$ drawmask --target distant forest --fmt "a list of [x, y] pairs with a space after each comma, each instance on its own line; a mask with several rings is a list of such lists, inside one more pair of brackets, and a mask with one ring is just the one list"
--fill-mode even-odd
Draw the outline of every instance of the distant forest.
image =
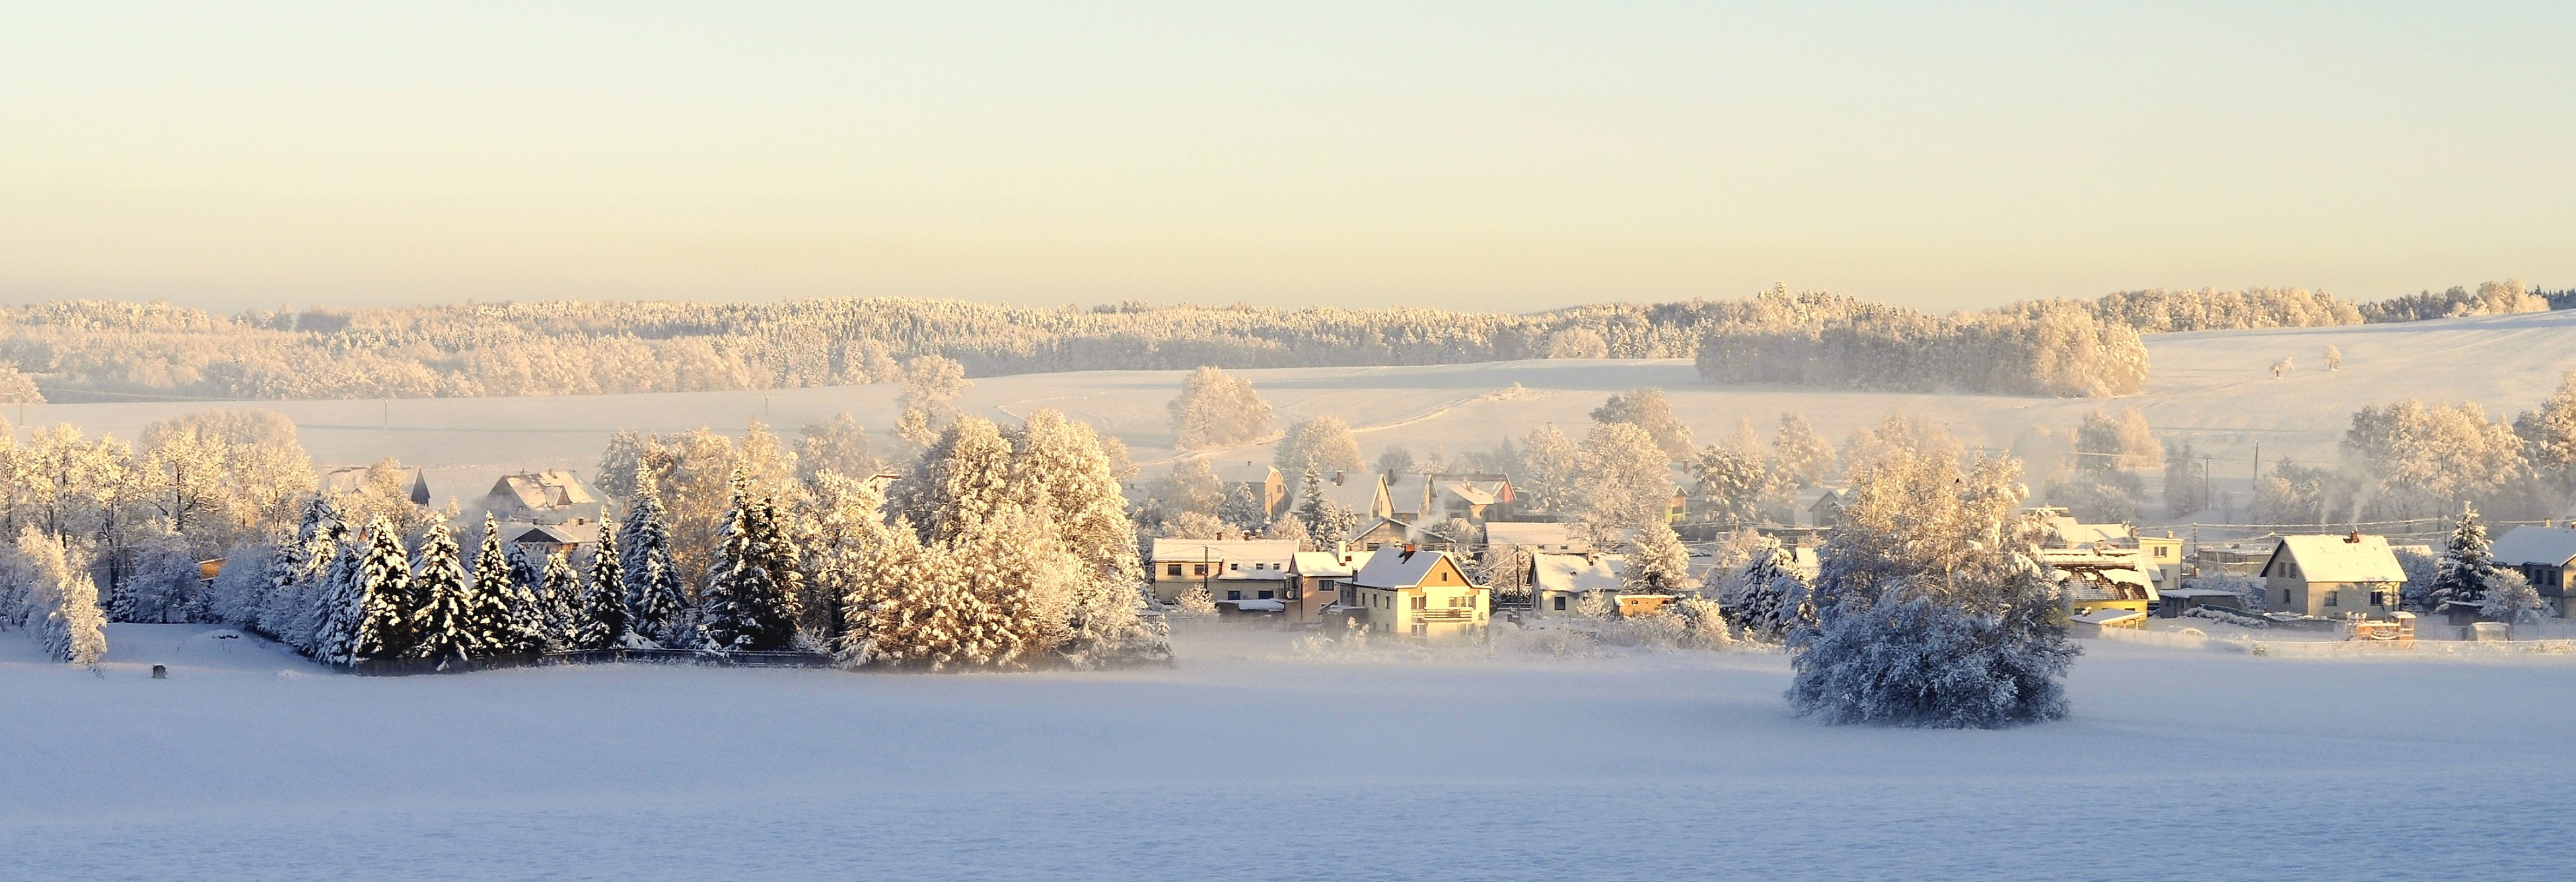
[[890, 381], [905, 358], [936, 353], [960, 361], [975, 376], [1075, 370], [1225, 368], [1431, 364], [1543, 358], [1694, 358], [1711, 382], [1775, 382], [1857, 389], [2099, 397], [2135, 392], [2147, 369], [2141, 333], [2237, 328], [2334, 325], [2541, 310], [2576, 302], [2576, 294], [2530, 291], [2517, 281], [2359, 304], [2299, 289], [2120, 292], [2095, 300], [2050, 300], [1941, 316], [1834, 295], [1773, 289], [1750, 298], [1651, 304], [1600, 304], [1523, 314], [1408, 308], [1364, 309], [1125, 304], [1047, 309], [919, 299], [813, 299], [772, 303], [550, 301], [350, 310], [256, 310], [228, 317], [162, 303], [63, 301], [0, 309], [0, 401], [57, 401], [508, 396], [756, 389]]

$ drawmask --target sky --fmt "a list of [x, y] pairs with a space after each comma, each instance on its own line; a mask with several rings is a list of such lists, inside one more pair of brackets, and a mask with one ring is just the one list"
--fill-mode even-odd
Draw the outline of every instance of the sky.
[[1855, 4], [1615, 3], [974, 4], [962, 3], [0, 3], [0, 301], [155, 298], [212, 309], [498, 300], [925, 296], [1037, 305], [1136, 300], [1531, 310], [1578, 303], [1743, 296], [1777, 282], [1937, 310], [2144, 288], [2303, 286], [2362, 300], [2510, 276], [2555, 289], [2576, 283], [2576, 4], [2560, 3]]

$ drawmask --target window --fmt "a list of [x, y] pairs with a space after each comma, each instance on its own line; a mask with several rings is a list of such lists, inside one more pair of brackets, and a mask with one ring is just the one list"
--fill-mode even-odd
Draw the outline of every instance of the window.
[[2387, 592], [2382, 591], [2374, 591], [2370, 593], [2370, 604], [2373, 606], [2384, 606], [2388, 605], [2386, 599]]
[[1459, 608], [1465, 608], [1472, 607], [1472, 597], [1466, 596], [1459, 596], [1451, 599], [1450, 607]]
[[1242, 600], [1241, 591], [1237, 590], [1228, 590], [1226, 599], [1230, 601], [1237, 601]]
[[1200, 576], [1204, 576], [1208, 575], [1208, 564], [1194, 564], [1192, 575]]
[[1274, 591], [1268, 590], [1262, 590], [1257, 592], [1257, 599], [1266, 600], [1274, 599]]
[[1228, 564], [1229, 571], [1240, 571], [1240, 566], [1238, 562], [1237, 564]]
[[2338, 605], [2340, 590], [2330, 590], [2325, 593], [2323, 601], [2323, 606], [2328, 607], [2336, 607]]
[[2281, 598], [2279, 602], [2287, 607], [2291, 602], [2290, 597], [2291, 593], [2289, 589], [2285, 588], [2281, 590]]
[[2160, 558], [2164, 558], [2169, 557], [2170, 547], [2164, 546], [2157, 546], [2155, 549], [2155, 557]]
[[1427, 609], [1427, 597], [1416, 595], [1411, 598], [1411, 607], [1415, 610], [1423, 610]]
[[1552, 599], [1552, 608], [1556, 611], [1563, 611], [1567, 609], [1567, 599], [1561, 595]]
[[1181, 564], [1174, 563], [1167, 566], [1167, 575], [1175, 577], [1181, 576], [1183, 572]]

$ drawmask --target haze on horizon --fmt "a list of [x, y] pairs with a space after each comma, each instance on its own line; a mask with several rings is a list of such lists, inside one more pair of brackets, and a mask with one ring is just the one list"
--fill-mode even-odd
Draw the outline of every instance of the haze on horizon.
[[160, 299], [209, 308], [563, 298], [750, 299], [901, 294], [1041, 305], [1137, 300], [1532, 310], [1583, 302], [1744, 296], [1777, 280], [1934, 310], [2148, 287], [2305, 286], [2361, 300], [2510, 276], [2557, 288], [2576, 282], [2576, 81], [2557, 60], [2576, 37], [2576, 7], [2565, 3], [2165, 5], [2139, 9], [1863, 4], [1305, 4], [1096, 9], [895, 4], [639, 9], [617, 4], [235, 4], [19, 7], [0, 47], [0, 300]]

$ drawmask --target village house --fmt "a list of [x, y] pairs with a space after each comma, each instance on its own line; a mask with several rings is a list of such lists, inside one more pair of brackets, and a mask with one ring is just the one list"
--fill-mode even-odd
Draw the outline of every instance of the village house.
[[2521, 573], [2550, 605], [2552, 614], [2564, 617], [2569, 615], [2569, 574], [2571, 567], [2576, 567], [2576, 528], [2555, 526], [2526, 525], [2514, 527], [2491, 546], [2491, 558], [2496, 565], [2514, 569]]
[[1485, 525], [1485, 544], [1492, 546], [1514, 546], [1530, 553], [1579, 554], [1592, 550], [1589, 540], [1576, 535], [1573, 525], [1559, 522], [1488, 521]]
[[2083, 523], [2064, 508], [2044, 507], [2031, 510], [2043, 517], [2050, 547], [2061, 548], [2124, 549], [2137, 551], [2137, 566], [2161, 591], [2177, 588], [2183, 572], [2183, 540], [2167, 530], [2160, 536], [2148, 535], [2128, 523]]
[[1506, 476], [1496, 473], [1431, 473], [1418, 475], [1390, 476], [1382, 483], [1382, 502], [1370, 513], [1412, 523], [1443, 523], [1454, 517], [1478, 524], [1491, 519], [1507, 519], [1509, 504], [1515, 494]]
[[2383, 536], [2366, 536], [2356, 532], [2346, 535], [2285, 535], [2261, 569], [2270, 609], [2320, 617], [2339, 617], [2356, 612], [2380, 617], [2398, 610], [2400, 590], [2407, 577]]
[[1254, 498], [1260, 502], [1266, 515], [1274, 518], [1288, 509], [1291, 491], [1288, 479], [1277, 468], [1267, 463], [1247, 461], [1239, 465], [1230, 465], [1215, 470], [1226, 494], [1232, 497], [1240, 488], [1249, 487]]
[[1379, 517], [1359, 528], [1349, 540], [1349, 545], [1371, 551], [1400, 546], [1415, 540], [1416, 533], [1411, 524], [1388, 517]]
[[1288, 587], [1290, 565], [1298, 543], [1287, 540], [1208, 540], [1160, 538], [1152, 540], [1147, 561], [1156, 600], [1169, 603], [1194, 586], [1204, 588], [1216, 602], [1277, 601]]
[[1624, 555], [1595, 552], [1576, 554], [1534, 553], [1527, 577], [1531, 588], [1533, 613], [1542, 616], [1569, 616], [1582, 614], [1585, 597], [1596, 594], [1610, 612], [1627, 617], [1650, 615], [1660, 612], [1673, 597], [1660, 593], [1627, 591], [1625, 584], [1626, 566]]
[[1452, 554], [1437, 551], [1389, 550], [1373, 554], [1348, 581], [1342, 583], [1343, 607], [1363, 625], [1372, 631], [1427, 640], [1453, 639], [1481, 634], [1490, 617], [1490, 589], [1473, 583]]
[[1285, 591], [1283, 612], [1288, 621], [1300, 623], [1320, 621], [1324, 610], [1341, 601], [1340, 584], [1354, 577], [1375, 552], [1343, 548], [1333, 551], [1298, 551], [1292, 557]]
[[2060, 586], [2070, 616], [2079, 624], [2103, 627], [2141, 627], [2150, 608], [2161, 600], [2158, 589], [2141, 566], [2137, 550], [2089, 547], [2039, 549], [2040, 560]]
[[[503, 542], [536, 559], [558, 552], [569, 553], [598, 541], [604, 506], [601, 497], [569, 470], [558, 469], [503, 475], [479, 503], [480, 509], [497, 519]], [[466, 529], [474, 527], [470, 512]]]

